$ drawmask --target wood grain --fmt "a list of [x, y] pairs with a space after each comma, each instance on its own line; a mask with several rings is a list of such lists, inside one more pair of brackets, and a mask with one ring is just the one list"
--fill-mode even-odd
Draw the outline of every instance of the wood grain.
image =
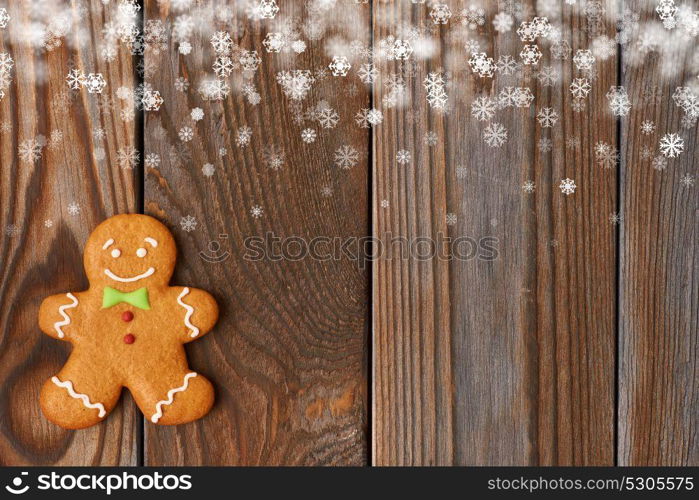
[[[145, 464], [150, 465], [358, 465], [366, 462], [367, 390], [368, 276], [356, 261], [345, 258], [337, 261], [245, 260], [244, 238], [272, 232], [280, 237], [363, 237], [368, 232], [368, 132], [355, 126], [351, 118], [356, 110], [368, 106], [368, 91], [362, 88], [353, 93], [342, 79], [329, 76], [316, 82], [301, 106], [306, 111], [324, 100], [342, 116], [336, 128], [327, 131], [308, 121], [304, 125], [293, 122], [290, 102], [275, 79], [279, 70], [326, 68], [331, 59], [320, 42], [310, 40], [306, 51], [294, 57], [290, 53], [270, 54], [263, 51], [262, 40], [276, 25], [271, 21], [250, 21], [243, 12], [232, 11], [229, 22], [203, 17], [202, 27], [191, 36], [192, 54], [183, 57], [174, 50], [145, 54], [146, 67], [153, 69], [145, 78], [166, 100], [160, 111], [147, 113], [144, 152], [161, 155], [160, 166], [146, 170], [145, 211], [165, 221], [173, 230], [181, 252], [174, 282], [204, 287], [218, 299], [222, 315], [212, 334], [187, 346], [191, 366], [215, 382], [217, 402], [212, 412], [200, 421], [171, 429], [145, 425]], [[253, 106], [241, 91], [241, 69], [237, 69], [228, 80], [233, 90], [224, 101], [204, 101], [196, 88], [211, 71], [215, 56], [208, 39], [215, 30], [227, 31], [240, 49], [256, 50], [263, 61], [250, 81], [263, 99]], [[368, 46], [370, 9], [347, 2], [353, 26], [338, 25], [341, 15], [326, 25], [327, 35], [359, 40]], [[348, 171], [333, 166], [333, 151], [347, 143], [363, 154], [361, 161]], [[275, 21], [306, 18], [305, 1], [282, 2]], [[178, 14], [153, 1], [148, 3], [146, 22], [159, 19], [172, 24]], [[284, 153], [283, 168], [276, 170], [265, 165], [265, 152], [271, 145]], [[250, 146], [236, 145], [237, 130], [246, 126], [253, 130]], [[199, 252], [208, 252], [213, 241], [224, 261], [215, 264], [203, 259]], [[307, 125], [318, 131], [316, 143], [304, 144], [299, 134]], [[190, 215], [197, 220], [196, 229], [188, 233], [180, 227], [181, 218]], [[193, 141], [183, 144], [177, 133], [186, 125], [195, 130]], [[175, 91], [176, 78], [184, 77], [192, 84], [189, 93]], [[204, 110], [204, 119], [194, 124], [189, 115], [195, 106]], [[202, 174], [202, 167], [209, 162], [216, 168], [211, 178]], [[258, 219], [251, 214], [254, 205], [265, 211]], [[330, 186], [333, 195], [323, 197], [321, 188]]]
[[[86, 288], [87, 282], [82, 269], [82, 247], [92, 228], [108, 215], [136, 210], [135, 171], [119, 169], [116, 159], [118, 149], [135, 144], [134, 124], [120, 121], [117, 110], [98, 105], [98, 96], [68, 89], [65, 78], [71, 68], [102, 73], [109, 83], [104, 96], [112, 96], [119, 85], [133, 85], [134, 73], [129, 50], [120, 47], [116, 60], [108, 64], [96, 56], [102, 24], [112, 19], [113, 10], [94, 0], [85, 4], [90, 9], [82, 10], [83, 3], [59, 4], [37, 11], [27, 7], [26, 2], [11, 1], [6, 4], [12, 18], [8, 30], [0, 30], [0, 52], [8, 52], [15, 61], [12, 82], [0, 104], [0, 122], [6, 125], [0, 133], [0, 226], [4, 230], [0, 242], [0, 366], [0, 465], [135, 465], [140, 444], [137, 439], [140, 418], [129, 396], [125, 397], [106, 423], [86, 430], [66, 431], [48, 422], [39, 410], [39, 390], [44, 381], [59, 370], [69, 351], [68, 345], [51, 339], [39, 332], [36, 316], [41, 299], [51, 294]], [[32, 20], [45, 23], [65, 7], [81, 30], [70, 30], [61, 46], [49, 51], [31, 46], [29, 32], [21, 27]], [[24, 141], [37, 139], [42, 134], [48, 141], [38, 162], [21, 161], [17, 152]], [[106, 134], [104, 144], [93, 139], [94, 128], [103, 128]], [[80, 213], [72, 216], [67, 209], [70, 203], [78, 204]], [[97, 159], [93, 153], [98, 146], [105, 150], [104, 159]]]
[[[622, 122], [624, 165], [621, 190], [625, 219], [621, 232], [621, 257], [619, 385], [619, 435], [618, 464], [623, 465], [699, 465], [699, 374], [696, 369], [699, 351], [699, 296], [697, 292], [699, 233], [697, 218], [699, 203], [698, 187], [682, 185], [681, 178], [687, 174], [697, 179], [699, 133], [696, 124], [688, 128], [681, 127], [682, 110], [670, 99], [677, 87], [686, 86], [697, 71], [691, 72], [695, 43], [675, 40], [672, 49], [649, 54], [642, 58], [630, 50], [624, 57], [622, 83], [628, 88], [633, 105], [629, 114]], [[652, 168], [652, 158], [643, 157], [643, 148], [647, 147], [657, 157], [660, 138], [667, 133], [678, 133], [684, 140], [684, 151], [678, 158], [669, 159], [664, 171]], [[627, 7], [640, 14], [640, 24], [653, 23], [663, 31], [655, 12], [653, 1], [626, 2]], [[641, 133], [641, 123], [647, 119], [655, 124], [655, 132], [647, 135]], [[655, 88], [660, 98], [649, 97]]]
[[[409, 95], [405, 109], [384, 109], [384, 122], [375, 130], [374, 236], [439, 239], [439, 233], [454, 237], [497, 238], [498, 257], [494, 260], [384, 259], [374, 265], [374, 349], [373, 458], [377, 465], [560, 465], [609, 464], [613, 463], [615, 251], [614, 228], [605, 222], [615, 208], [616, 170], [604, 170], [591, 162], [595, 141], [616, 142], [614, 120], [600, 112], [606, 91], [616, 80], [614, 57], [600, 65], [585, 117], [571, 114], [567, 89], [573, 69], [571, 60], [551, 62], [546, 54], [538, 66], [553, 65], [562, 77], [553, 88], [542, 88], [530, 67], [517, 77], [475, 78], [466, 64], [465, 41], [471, 36], [493, 57], [509, 54], [517, 59], [522, 46], [514, 31], [498, 38], [488, 22], [475, 37], [464, 30], [455, 16], [448, 27], [432, 27], [425, 5], [391, 1], [374, 3], [374, 44], [390, 35], [399, 37], [401, 23], [421, 27], [440, 42], [433, 59], [405, 64], [385, 62], [374, 101], [381, 104], [388, 74], [398, 73], [406, 79]], [[472, 119], [470, 103], [479, 96], [495, 97], [503, 86], [530, 86], [536, 98], [529, 110], [502, 109], [492, 121], [505, 125], [510, 139], [502, 148], [489, 148], [481, 138], [485, 124]], [[429, 72], [446, 71], [455, 83], [447, 86], [450, 108], [443, 116], [428, 107], [422, 81]], [[561, 119], [554, 129], [541, 129], [534, 114], [546, 105], [557, 110]], [[578, 188], [573, 196], [565, 197], [557, 186], [564, 177], [575, 178]], [[588, 46], [583, 34], [564, 32], [574, 49]], [[423, 144], [423, 134], [436, 131], [440, 142], [432, 149]], [[579, 151], [568, 151], [564, 142], [572, 134], [580, 134]], [[536, 146], [543, 136], [552, 139], [553, 151], [542, 154]], [[401, 166], [395, 158], [401, 148], [412, 152], [412, 162]], [[574, 21], [569, 6], [556, 13], [564, 26]], [[527, 179], [536, 182], [536, 192], [528, 196], [520, 187]], [[457, 215], [456, 224], [446, 225], [448, 213]], [[603, 28], [614, 35], [610, 23]]]

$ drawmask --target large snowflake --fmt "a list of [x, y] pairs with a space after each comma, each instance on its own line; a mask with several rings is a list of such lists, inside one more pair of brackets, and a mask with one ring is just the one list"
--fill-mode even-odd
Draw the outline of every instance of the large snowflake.
[[678, 156], [683, 152], [684, 148], [684, 140], [677, 134], [672, 133], [668, 133], [663, 136], [660, 141], [659, 147], [662, 154], [666, 157], [670, 158], [674, 158]]
[[348, 145], [343, 145], [335, 151], [334, 157], [335, 165], [343, 169], [348, 169], [354, 166], [358, 163], [359, 158], [359, 154], [357, 150], [353, 147]]

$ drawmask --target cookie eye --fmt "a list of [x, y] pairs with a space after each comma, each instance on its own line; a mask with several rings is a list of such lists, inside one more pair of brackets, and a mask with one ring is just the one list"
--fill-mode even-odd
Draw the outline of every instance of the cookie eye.
[[136, 252], [136, 255], [141, 258], [145, 257], [147, 254], [147, 250], [144, 248], [138, 248]]
[[111, 255], [113, 258], [117, 258], [120, 257], [121, 253], [121, 251], [120, 250], [115, 248], [111, 251]]

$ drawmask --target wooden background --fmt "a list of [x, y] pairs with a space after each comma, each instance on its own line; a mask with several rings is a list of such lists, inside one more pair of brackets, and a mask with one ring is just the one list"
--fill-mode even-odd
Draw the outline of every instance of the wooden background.
[[[222, 101], [205, 101], [195, 90], [176, 92], [175, 79], [184, 76], [194, 85], [214, 60], [207, 38], [194, 34], [190, 56], [178, 55], [170, 38], [166, 49], [134, 57], [122, 46], [110, 64], [96, 56], [103, 25], [115, 16], [114, 7], [93, 0], [71, 3], [87, 38], [44, 52], [4, 33], [0, 48], [15, 59], [12, 81], [0, 106], [0, 160], [0, 388], [0, 465], [247, 465], [699, 465], [699, 304], [697, 188], [680, 185], [683, 174], [697, 175], [697, 127], [682, 130], [686, 151], [659, 173], [640, 154], [642, 144], [656, 145], [661, 133], [680, 130], [681, 115], [669, 96], [690, 77], [689, 69], [666, 79], [659, 58], [635, 65], [617, 44], [617, 55], [596, 63], [597, 72], [584, 112], [573, 113], [568, 86], [576, 71], [571, 60], [553, 60], [546, 49], [540, 65], [552, 65], [562, 77], [552, 86], [542, 86], [532, 74], [527, 77], [536, 100], [530, 109], [497, 115], [510, 134], [503, 148], [489, 149], [482, 140], [482, 123], [472, 120], [470, 104], [477, 96], [495, 96], [503, 84], [493, 79], [472, 79], [459, 31], [432, 27], [427, 6], [399, 0], [337, 1], [338, 21], [324, 35], [351, 38], [373, 48], [400, 24], [423, 25], [440, 45], [430, 60], [380, 61], [374, 87], [328, 77], [315, 83], [304, 106], [325, 99], [342, 117], [336, 128], [305, 145], [275, 74], [283, 69], [324, 69], [331, 60], [322, 44], [312, 42], [292, 61], [263, 51], [266, 27], [234, 11], [234, 43], [258, 51], [263, 60], [253, 79], [262, 101], [253, 107], [239, 91]], [[215, 294], [223, 311], [215, 333], [187, 346], [191, 365], [216, 383], [217, 405], [208, 417], [185, 426], [161, 427], [146, 423], [127, 394], [105, 423], [83, 431], [65, 431], [47, 422], [40, 413], [37, 394], [43, 381], [57, 371], [68, 354], [67, 346], [39, 333], [36, 314], [43, 296], [88, 286], [81, 265], [82, 247], [91, 229], [108, 215], [140, 211], [156, 216], [172, 229], [181, 251], [174, 282], [204, 288]], [[395, 237], [497, 237], [496, 260], [383, 259], [363, 267], [352, 261], [245, 261], [242, 239], [269, 231], [284, 236]], [[114, 92], [118, 86], [135, 87], [146, 81], [166, 100], [162, 108], [123, 122]], [[434, 113], [423, 96], [422, 80], [433, 71], [449, 71], [451, 79], [467, 82], [460, 89], [449, 88], [450, 112]], [[103, 74], [109, 83], [103, 97], [68, 90], [64, 78], [72, 67]], [[558, 2], [557, 20], [573, 50], [589, 46], [575, 6]], [[513, 34], [497, 37], [488, 19], [479, 39], [491, 56], [518, 53], [522, 42]], [[390, 74], [402, 76], [412, 97], [407, 108], [381, 106]], [[21, 162], [16, 152], [23, 140], [62, 131], [36, 162]], [[617, 121], [609, 113], [605, 93], [612, 86], [625, 85], [633, 104], [629, 115]], [[594, 159], [594, 146], [601, 140], [616, 146], [622, 155], [616, 168], [604, 169]], [[645, 20], [654, 16], [650, 2], [606, 0], [609, 13], [631, 8]], [[332, 166], [335, 149], [350, 144], [360, 152], [358, 164], [347, 170]], [[352, 117], [361, 108], [381, 108], [384, 122], [370, 129], [357, 127]], [[173, 19], [167, 2], [146, 1], [143, 21]], [[535, 112], [545, 105], [559, 110], [559, 123], [548, 130], [537, 126]], [[265, 165], [263, 150], [272, 143], [284, 150], [284, 167], [275, 171]], [[282, 15], [302, 19], [307, 13], [306, 1], [279, 1]], [[139, 150], [140, 162], [133, 168], [121, 168], [118, 153], [129, 146]], [[215, 241], [229, 256], [221, 263], [210, 263], [199, 256]], [[15, 21], [30, 15], [19, 0], [3, 2]], [[562, 196], [557, 184], [567, 176], [579, 185], [574, 195]], [[186, 124], [194, 129], [194, 139], [181, 148], [177, 131]], [[663, 93], [663, 100], [648, 102], [642, 95], [651, 82]], [[688, 48], [674, 55], [676, 64], [689, 68], [694, 54]], [[236, 146], [236, 130], [251, 127], [251, 145]], [[640, 136], [640, 122], [651, 119], [658, 127], [653, 137]], [[605, 18], [597, 33], [615, 37], [615, 21]], [[182, 231], [179, 219], [192, 215], [198, 222], [196, 231]], [[398, 150], [410, 150], [412, 162], [400, 167], [395, 160]], [[194, 124], [188, 115], [193, 107], [203, 108], [205, 119]], [[429, 148], [422, 139], [427, 131], [437, 132], [439, 143]], [[160, 164], [144, 167], [145, 154], [159, 154]], [[522, 193], [521, 185], [529, 179], [537, 184], [534, 194]], [[541, 152], [536, 143], [550, 137], [553, 151]], [[204, 163], [214, 164], [214, 176], [201, 175]], [[265, 210], [258, 219], [249, 210], [257, 204]], [[624, 218], [617, 226], [607, 219], [616, 212]], [[71, 202], [81, 207], [77, 216], [66, 211]], [[461, 2], [448, 2], [457, 13]]]

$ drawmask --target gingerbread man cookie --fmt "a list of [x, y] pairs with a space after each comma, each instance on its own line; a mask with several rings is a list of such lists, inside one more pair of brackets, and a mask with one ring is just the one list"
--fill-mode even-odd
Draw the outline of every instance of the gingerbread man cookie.
[[176, 245], [168, 229], [154, 218], [144, 215], [117, 215], [101, 223], [90, 235], [84, 251], [84, 265], [90, 285], [87, 291], [63, 293], [45, 298], [39, 310], [39, 325], [43, 332], [54, 338], [70, 342], [74, 347], [64, 367], [44, 384], [40, 398], [42, 410], [49, 420], [68, 429], [84, 428], [102, 421], [116, 405], [123, 387], [128, 388], [142, 412], [151, 423], [169, 425], [189, 422], [206, 415], [213, 403], [213, 387], [207, 379], [189, 368], [183, 344], [198, 339], [211, 330], [218, 318], [218, 307], [212, 296], [203, 290], [180, 286], [168, 286], [176, 260]]

